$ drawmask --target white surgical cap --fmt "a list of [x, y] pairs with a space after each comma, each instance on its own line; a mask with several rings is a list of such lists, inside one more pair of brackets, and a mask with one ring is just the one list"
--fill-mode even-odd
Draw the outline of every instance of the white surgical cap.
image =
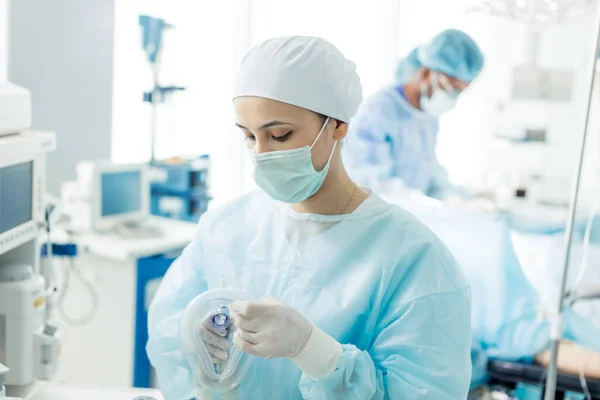
[[252, 96], [270, 99], [296, 106], [348, 123], [356, 113], [362, 100], [362, 87], [356, 71], [356, 65], [345, 57], [336, 47], [322, 38], [314, 37], [297, 36], [270, 39], [253, 48], [242, 61], [234, 91], [234, 99], [243, 96]]

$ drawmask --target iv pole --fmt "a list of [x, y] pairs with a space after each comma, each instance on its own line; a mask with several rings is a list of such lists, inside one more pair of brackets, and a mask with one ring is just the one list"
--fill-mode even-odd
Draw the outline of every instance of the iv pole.
[[185, 87], [175, 86], [161, 86], [159, 80], [159, 67], [163, 33], [167, 29], [175, 29], [174, 25], [167, 23], [162, 19], [140, 14], [138, 22], [142, 29], [142, 44], [151, 67], [154, 87], [151, 91], [143, 93], [143, 101], [151, 104], [151, 148], [150, 163], [153, 164], [156, 162], [155, 150], [157, 138], [158, 105], [165, 101], [167, 95], [173, 92], [185, 90]]
[[592, 99], [599, 53], [600, 49], [600, 5], [596, 5], [596, 20], [595, 29], [596, 37], [588, 96], [588, 100], [583, 134], [581, 141], [578, 166], [570, 204], [569, 219], [567, 227], [566, 236], [567, 243], [564, 260], [564, 264], [560, 294], [558, 301], [556, 313], [551, 321], [551, 355], [545, 391], [544, 400], [554, 400], [556, 391], [557, 377], [558, 348], [562, 337], [562, 312], [565, 302], [567, 281], [571, 248], [574, 226], [576, 210], [578, 199], [585, 152], [585, 147], [589, 126]]

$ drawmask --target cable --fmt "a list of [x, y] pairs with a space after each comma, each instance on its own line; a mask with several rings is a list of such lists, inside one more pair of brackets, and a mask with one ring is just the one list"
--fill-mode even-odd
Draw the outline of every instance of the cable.
[[[580, 384], [586, 397], [586, 400], [593, 400], [587, 384], [587, 382], [584, 371], [584, 367], [587, 359], [587, 352], [584, 352], [582, 363], [580, 365], [579, 376]], [[543, 386], [546, 376], [548, 372], [548, 368], [544, 368], [543, 373], [539, 381], [539, 385]]]
[[[48, 283], [48, 293], [50, 300], [50, 306], [48, 312], [48, 316], [53, 308], [53, 303], [52, 299], [58, 291], [57, 305], [59, 313], [68, 324], [76, 326], [86, 325], [94, 318], [97, 312], [99, 301], [98, 293], [92, 283], [86, 278], [82, 274], [79, 268], [75, 265], [74, 258], [75, 251], [71, 255], [67, 255], [68, 261], [66, 268], [64, 268], [63, 287], [59, 290], [56, 282], [55, 269], [53, 263], [54, 258], [52, 249], [53, 245], [51, 238], [51, 226], [57, 222], [62, 215], [62, 207], [59, 199], [47, 193], [45, 200], [47, 204], [45, 211], [45, 226], [47, 238], [46, 247], [46, 268]], [[70, 283], [71, 273], [75, 274], [83, 284], [90, 295], [92, 301], [92, 305], [89, 311], [81, 317], [76, 318], [69, 316], [64, 307], [65, 298], [69, 288]], [[68, 232], [69, 238], [71, 236]]]
[[588, 353], [584, 352], [584, 358], [580, 366], [579, 376], [580, 382], [587, 400], [592, 400], [592, 397], [588, 387], [584, 372], [584, 369], [587, 358], [587, 354]]
[[47, 305], [45, 318], [47, 322], [51, 317], [54, 307], [54, 299], [57, 292], [56, 277], [54, 273], [53, 260], [53, 247], [51, 233], [51, 226], [54, 220], [53, 216], [57, 206], [46, 199], [46, 203], [50, 203], [45, 206], [45, 229], [46, 235], [45, 252], [46, 250], [45, 258], [42, 264], [43, 268], [42, 275], [46, 281], [45, 287], [47, 300]]
[[[69, 324], [75, 326], [80, 326], [88, 324], [95, 316], [97, 312], [99, 303], [99, 296], [93, 284], [86, 278], [82, 274], [79, 268], [75, 264], [73, 259], [69, 258], [67, 267], [64, 270], [63, 286], [60, 291], [57, 304], [60, 313], [63, 319]], [[66, 295], [68, 291], [70, 284], [71, 273], [75, 274], [83, 284], [90, 295], [92, 302], [92, 304], [89, 311], [81, 317], [75, 317], [69, 316], [65, 310], [64, 304]]]
[[544, 386], [548, 371], [548, 367], [547, 367], [543, 369], [543, 372], [538, 383], [539, 385], [543, 387]]
[[586, 226], [583, 242], [583, 250], [582, 259], [579, 270], [578, 274], [573, 285], [572, 286], [575, 291], [580, 284], [584, 277], [587, 268], [587, 264], [590, 245], [591, 235], [593, 222], [596, 215], [600, 206], [600, 195], [596, 200], [596, 201], [587, 221]]
[[45, 200], [46, 206], [44, 210], [46, 239], [46, 243], [44, 244], [45, 252], [44, 258], [42, 262], [43, 270], [42, 276], [46, 279], [46, 291], [47, 305], [45, 319], [47, 323], [51, 321], [51, 324], [57, 326], [63, 334], [62, 346], [65, 346], [69, 340], [68, 330], [64, 324], [54, 317], [55, 305], [55, 297], [58, 291], [56, 283], [56, 278], [53, 253], [53, 244], [51, 234], [51, 226], [59, 220], [62, 215], [63, 210], [59, 199], [47, 193]]
[[63, 215], [63, 209], [62, 204], [59, 198], [48, 193], [45, 193], [45, 204], [50, 207], [49, 218], [49, 222], [54, 226]]

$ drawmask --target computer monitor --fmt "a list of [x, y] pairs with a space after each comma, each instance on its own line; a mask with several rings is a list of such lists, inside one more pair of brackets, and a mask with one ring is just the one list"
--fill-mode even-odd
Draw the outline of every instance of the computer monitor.
[[112, 230], [120, 224], [135, 222], [141, 222], [149, 216], [149, 209], [150, 189], [148, 175], [148, 166], [144, 164], [125, 164], [99, 163], [94, 166], [92, 211], [93, 217], [93, 226], [95, 230]]

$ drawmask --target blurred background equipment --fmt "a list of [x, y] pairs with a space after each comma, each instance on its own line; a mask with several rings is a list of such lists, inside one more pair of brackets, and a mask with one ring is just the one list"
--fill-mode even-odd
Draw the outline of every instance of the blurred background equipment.
[[593, 10], [596, 4], [596, 0], [483, 0], [469, 10], [475, 12], [478, 12], [514, 19], [532, 26], [543, 26], [548, 24], [565, 22], [585, 15]]
[[[46, 153], [56, 150], [55, 133], [23, 130], [30, 125], [26, 118], [19, 117], [19, 112], [10, 114], [14, 105], [1, 99], [0, 104], [0, 125], [6, 127], [11, 135], [0, 137], [0, 363], [9, 369], [2, 372], [2, 381], [8, 395], [23, 397], [32, 391], [37, 379], [51, 379], [57, 369], [60, 350], [60, 331], [46, 312], [51, 293], [47, 291], [48, 276], [44, 276], [40, 266], [40, 244], [38, 240], [45, 226]], [[26, 115], [30, 110], [29, 94], [17, 92], [27, 104], [16, 101]]]
[[207, 210], [211, 198], [209, 192], [209, 183], [210, 161], [209, 156], [205, 155], [192, 160], [179, 158], [174, 158], [152, 164], [151, 169], [151, 211], [154, 215], [177, 219], [190, 222], [197, 222], [202, 214]]
[[0, 136], [10, 134], [14, 134], [30, 127], [31, 125], [31, 95], [29, 91], [16, 85], [6, 82], [0, 82]]

